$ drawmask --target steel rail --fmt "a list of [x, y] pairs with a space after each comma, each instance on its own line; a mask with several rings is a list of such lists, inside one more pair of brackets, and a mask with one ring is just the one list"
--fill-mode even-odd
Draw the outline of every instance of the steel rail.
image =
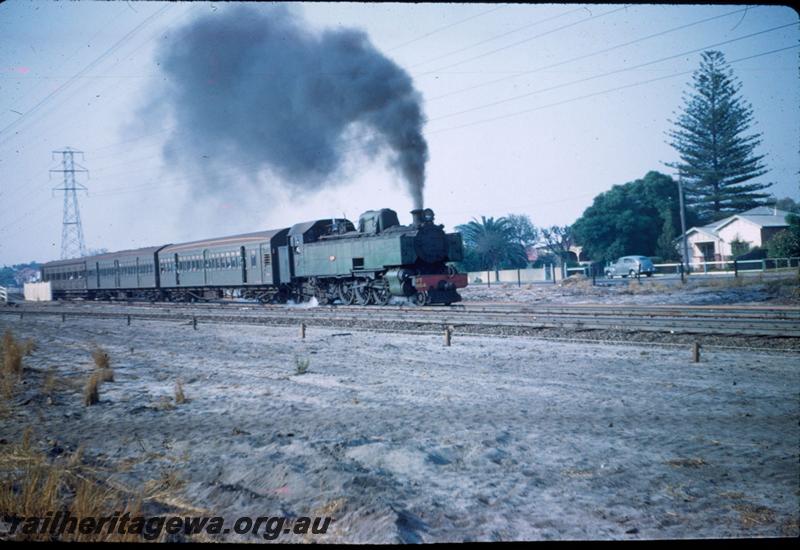
[[382, 308], [296, 308], [240, 310], [233, 315], [224, 313], [174, 312], [166, 308], [161, 312], [144, 312], [125, 307], [126, 311], [103, 311], [93, 308], [41, 308], [43, 309], [1, 310], [3, 314], [64, 315], [82, 317], [190, 321], [194, 319], [202, 323], [257, 324], [326, 321], [369, 323], [390, 323], [407, 327], [426, 325], [480, 326], [538, 328], [555, 328], [585, 330], [604, 330], [662, 332], [692, 334], [713, 334], [800, 338], [800, 321], [775, 316], [751, 317], [746, 318], [721, 315], [703, 318], [665, 315], [659, 316], [577, 315], [573, 314], [504, 312], [500, 313], [460, 311], [440, 308], [432, 310], [407, 308], [393, 311]]
[[[201, 302], [197, 303], [116, 301], [86, 302], [78, 301], [52, 304], [58, 307], [69, 306], [88, 307], [115, 306], [128, 308], [185, 309], [219, 309], [236, 308], [240, 310], [266, 311], [329, 311], [366, 312], [371, 313], [397, 311], [407, 312], [441, 314], [448, 312], [528, 314], [595, 315], [604, 316], [609, 315], [634, 317], [643, 316], [703, 317], [731, 316], [757, 318], [769, 317], [777, 319], [800, 319], [800, 307], [790, 306], [682, 305], [594, 304], [471, 304], [459, 304], [448, 307], [438, 306], [395, 305], [379, 306], [361, 306], [325, 305], [317, 306], [299, 305], [293, 306], [227, 301]], [[25, 307], [37, 307], [27, 303]], [[51, 304], [38, 307], [52, 307]]]

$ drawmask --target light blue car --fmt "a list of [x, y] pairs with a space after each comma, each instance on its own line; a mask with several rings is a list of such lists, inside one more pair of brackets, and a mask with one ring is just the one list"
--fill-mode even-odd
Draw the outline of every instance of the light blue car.
[[616, 276], [623, 277], [636, 277], [637, 274], [649, 277], [655, 273], [655, 268], [653, 263], [648, 257], [642, 256], [624, 256], [614, 262], [609, 264], [604, 270], [606, 277], [611, 278]]

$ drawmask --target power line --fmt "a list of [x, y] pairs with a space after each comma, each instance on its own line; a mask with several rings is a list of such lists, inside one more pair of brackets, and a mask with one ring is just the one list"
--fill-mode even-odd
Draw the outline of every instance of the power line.
[[469, 45], [421, 62], [414, 64], [409, 67], [413, 68], [430, 63], [473, 48], [505, 37], [525, 29], [540, 25], [546, 22], [560, 18], [571, 14], [577, 12], [586, 10], [584, 8], [577, 8], [563, 13], [533, 22], [503, 33], [494, 36]]
[[[108, 31], [108, 23], [112, 20], [118, 18], [118, 13], [112, 13], [111, 17], [103, 22], [97, 32], [92, 35], [87, 41], [87, 43], [91, 43], [100, 33]], [[60, 63], [66, 64], [77, 55], [77, 53], [84, 49], [82, 45], [77, 48], [65, 59]], [[42, 77], [25, 76], [25, 80], [40, 78], [44, 78]], [[7, 76], [9, 77], [0, 77], [1, 78], [19, 78], [17, 77]], [[23, 93], [23, 96], [32, 94], [27, 93]], [[13, 101], [14, 102], [20, 98], [16, 97]], [[60, 78], [69, 78], [65, 76]], [[59, 78], [58, 76], [53, 78]], [[8, 102], [12, 104], [12, 101]]]
[[[426, 132], [426, 135], [433, 135], [512, 117], [561, 105], [626, 89], [693, 73], [693, 69], [612, 88], [552, 103], [499, 116], [467, 123], [452, 127], [443, 128]], [[147, 184], [133, 187], [125, 186], [93, 194], [96, 195], [108, 195], [148, 189], [152, 189], [179, 184], [191, 180], [194, 176], [187, 175], [168, 180], [161, 180], [157, 183]], [[780, 52], [799, 47], [800, 45], [796, 45], [766, 52], [730, 61], [731, 64]], [[263, 164], [260, 160], [229, 167], [230, 172], [237, 171], [248, 167]], [[359, 145], [343, 151], [347, 153], [367, 148], [365, 145]]]
[[110, 54], [115, 51], [140, 30], [165, 12], [172, 5], [168, 3], [157, 11], [149, 16], [93, 61], [72, 77], [49, 94], [21, 116], [9, 124], [0, 131], [0, 137], [4, 133], [15, 127], [34, 114], [53, 97], [61, 92], [81, 76], [91, 70]]
[[506, 7], [501, 5], [493, 8], [465, 18], [438, 28], [424, 34], [387, 50], [387, 52], [395, 51], [437, 33], [451, 28], [476, 18], [483, 16]]
[[627, 9], [631, 5], [624, 5], [624, 6], [574, 22], [562, 26], [516, 42], [463, 60], [428, 71], [425, 74], [437, 73], [446, 69], [465, 64], [471, 61], [492, 55], [496, 53], [500, 52], [548, 35], [553, 34], [562, 30], [576, 26], [586, 22], [595, 20]]
[[523, 76], [565, 65], [577, 61], [586, 59], [618, 49], [640, 43], [650, 39], [666, 35], [681, 30], [718, 19], [744, 12], [746, 8], [707, 18], [669, 29], [607, 48], [582, 55], [548, 65], [529, 70], [516, 72], [515, 74], [497, 79], [463, 88], [426, 99], [427, 102], [435, 101], [471, 90], [514, 79]]
[[[468, 123], [457, 126], [445, 128], [428, 132], [430, 134], [436, 134], [451, 131], [513, 117], [528, 113], [566, 104], [577, 101], [647, 84], [694, 73], [694, 70], [688, 70], [664, 76], [633, 83], [596, 92], [536, 107]], [[800, 47], [800, 44], [768, 51], [727, 62], [731, 64], [757, 58], [793, 49]]]
[[625, 67], [620, 69], [603, 73], [540, 89], [499, 100], [483, 104], [470, 108], [446, 114], [429, 120], [431, 122], [487, 108], [528, 97], [536, 94], [550, 91], [580, 83], [621, 73], [634, 70], [680, 57], [703, 51], [707, 49], [717, 47], [771, 32], [792, 26], [796, 26], [796, 23], [789, 23], [760, 31], [732, 39], [701, 47], [629, 67]]

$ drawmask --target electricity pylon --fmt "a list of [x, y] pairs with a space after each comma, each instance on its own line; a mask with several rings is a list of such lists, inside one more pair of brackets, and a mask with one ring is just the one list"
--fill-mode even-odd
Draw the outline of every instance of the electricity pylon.
[[61, 259], [65, 259], [86, 256], [86, 251], [77, 195], [77, 191], [89, 191], [84, 185], [76, 181], [75, 173], [88, 173], [87, 169], [74, 162], [74, 155], [79, 153], [83, 157], [83, 152], [67, 147], [63, 150], [53, 151], [54, 159], [56, 154], [62, 154], [61, 169], [53, 169], [49, 171], [63, 173], [63, 182], [62, 187], [53, 188], [53, 191], [59, 190], [64, 192], [61, 253]]

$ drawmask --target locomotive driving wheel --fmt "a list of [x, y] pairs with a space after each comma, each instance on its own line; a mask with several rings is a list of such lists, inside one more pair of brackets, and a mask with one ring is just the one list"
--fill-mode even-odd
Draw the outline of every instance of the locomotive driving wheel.
[[372, 290], [372, 301], [377, 305], [383, 306], [388, 304], [391, 298], [388, 282], [384, 280], [381, 280], [376, 282]]
[[355, 294], [356, 302], [360, 305], [368, 305], [373, 302], [372, 292], [369, 285], [369, 280], [363, 279], [358, 281], [354, 284], [355, 290]]
[[338, 285], [338, 295], [343, 305], [351, 305], [355, 300], [355, 292], [353, 288], [349, 282], [345, 281], [341, 281]]
[[414, 303], [419, 306], [423, 306], [428, 304], [430, 300], [427, 292], [423, 291], [418, 291], [414, 297]]

